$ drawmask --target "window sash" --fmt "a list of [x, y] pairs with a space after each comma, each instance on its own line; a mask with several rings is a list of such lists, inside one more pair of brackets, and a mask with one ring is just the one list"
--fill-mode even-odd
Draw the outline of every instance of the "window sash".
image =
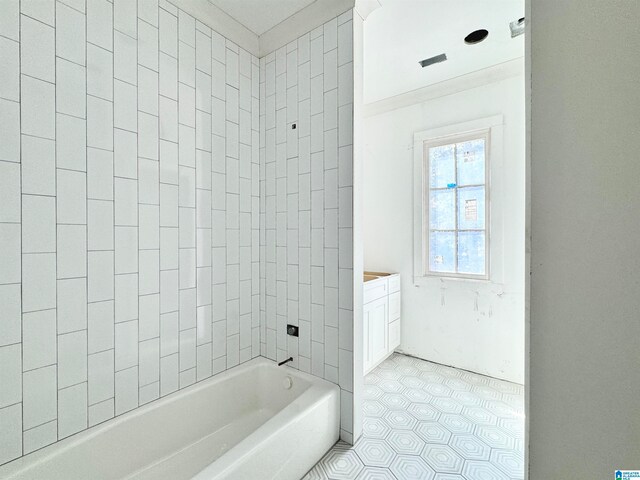
[[[490, 196], [489, 181], [490, 145], [489, 147], [490, 128], [468, 134], [452, 135], [429, 141], [423, 142], [423, 245], [423, 270], [427, 276], [440, 276], [479, 279], [489, 279], [489, 247], [490, 243], [489, 226], [489, 200]], [[475, 183], [462, 186], [458, 185], [459, 176], [458, 171], [457, 144], [468, 141], [480, 139], [484, 141], [484, 183]], [[459, 228], [459, 205], [458, 190], [473, 187], [484, 187], [484, 208], [485, 220], [483, 229], [469, 229]], [[459, 232], [473, 232], [484, 233], [485, 252], [484, 259], [484, 274], [479, 274], [459, 272]], [[430, 150], [444, 145], [454, 145], [453, 159], [454, 163], [454, 175], [455, 187], [431, 187], [431, 167]], [[455, 229], [445, 229], [431, 228], [430, 221], [431, 191], [450, 191], [454, 190], [454, 208], [453, 212], [455, 219]], [[438, 232], [453, 233], [455, 237], [454, 252], [454, 270], [442, 272], [431, 269], [431, 232]]]

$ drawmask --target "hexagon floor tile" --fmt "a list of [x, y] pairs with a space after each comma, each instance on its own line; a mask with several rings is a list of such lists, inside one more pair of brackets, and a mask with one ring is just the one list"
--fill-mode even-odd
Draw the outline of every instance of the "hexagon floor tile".
[[492, 448], [499, 449], [507, 449], [514, 450], [514, 438], [498, 427], [494, 426], [487, 426], [483, 425], [476, 428], [475, 435]]
[[399, 393], [403, 391], [405, 387], [399, 382], [396, 380], [386, 379], [382, 381], [377, 385], [385, 392], [390, 393]]
[[386, 407], [376, 400], [365, 400], [363, 405], [364, 415], [368, 417], [382, 417], [387, 411]]
[[466, 459], [479, 460], [488, 460], [490, 453], [490, 447], [485, 444], [478, 438], [471, 434], [452, 435], [449, 445], [457, 452]]
[[425, 442], [415, 433], [413, 431], [405, 430], [394, 430], [387, 436], [387, 443], [399, 454], [404, 454], [417, 455], [422, 451], [425, 446]]
[[384, 439], [388, 435], [391, 430], [385, 420], [381, 418], [371, 417], [365, 417], [363, 421], [363, 437]]
[[352, 480], [365, 467], [354, 450], [349, 450], [333, 449], [322, 459], [320, 463], [328, 477], [333, 480]]
[[385, 393], [379, 400], [388, 408], [394, 410], [406, 410], [410, 403], [408, 399], [406, 399], [402, 394]]
[[464, 459], [448, 445], [427, 445], [420, 456], [437, 472], [455, 474], [461, 472], [464, 463]]
[[391, 471], [385, 468], [371, 467], [365, 467], [360, 473], [356, 479], [357, 480], [396, 480], [396, 478], [391, 472]]
[[432, 400], [432, 404], [442, 412], [444, 413], [459, 414], [462, 410], [462, 405], [454, 399], [449, 397], [444, 398], [440, 397]]
[[327, 480], [328, 478], [321, 465], [317, 464], [311, 471], [310, 470], [304, 478], [303, 476], [303, 480]]
[[522, 418], [516, 417], [512, 417], [510, 418], [502, 418], [498, 419], [497, 425], [503, 430], [508, 433], [515, 438], [524, 438], [524, 423]]
[[512, 450], [505, 450], [493, 449], [490, 456], [490, 461], [512, 479], [524, 479], [524, 457], [523, 453]]
[[414, 431], [429, 444], [447, 444], [452, 435], [450, 431], [437, 422], [420, 422]]
[[472, 420], [470, 420], [458, 414], [444, 414], [439, 418], [439, 422], [443, 425], [454, 434], [471, 434], [475, 427], [475, 425]]
[[483, 402], [482, 398], [476, 394], [469, 391], [462, 391], [458, 390], [453, 392], [452, 397], [453, 398], [463, 405], [468, 406], [482, 406]]
[[444, 473], [436, 473], [436, 475], [433, 480], [466, 480], [461, 475]]
[[400, 480], [433, 480], [435, 473], [421, 457], [409, 455], [402, 455], [396, 457], [390, 468], [391, 472]]
[[375, 400], [380, 398], [384, 393], [384, 392], [379, 386], [375, 385], [366, 384], [364, 388], [364, 398], [367, 400]]
[[494, 465], [486, 461], [466, 461], [462, 472], [464, 477], [469, 480], [512, 480], [502, 472]]
[[417, 424], [417, 420], [413, 416], [407, 412], [402, 410], [389, 410], [384, 416], [385, 419], [390, 426], [394, 429], [413, 430], [416, 424]]
[[412, 402], [429, 402], [433, 397], [421, 388], [406, 388], [402, 393], [402, 395]]
[[438, 419], [441, 414], [439, 410], [432, 405], [428, 403], [420, 402], [412, 403], [407, 409], [410, 414], [418, 420], [425, 421], [434, 421]]
[[477, 406], [473, 406], [469, 407], [464, 407], [462, 411], [462, 416], [468, 419], [474, 423], [478, 425], [495, 425], [497, 422], [497, 417], [493, 414], [487, 410], [481, 407]]
[[419, 371], [418, 374], [414, 376], [406, 376], [401, 378], [400, 381], [405, 387], [410, 388], [423, 389], [426, 383], [419, 377]]
[[523, 386], [398, 354], [394, 354], [365, 378], [366, 397], [364, 407], [363, 435], [354, 448], [340, 441], [302, 480], [520, 480], [524, 478], [524, 441]]
[[379, 467], [389, 467], [396, 454], [395, 450], [383, 439], [363, 438], [355, 445], [354, 449], [357, 454], [365, 465]]

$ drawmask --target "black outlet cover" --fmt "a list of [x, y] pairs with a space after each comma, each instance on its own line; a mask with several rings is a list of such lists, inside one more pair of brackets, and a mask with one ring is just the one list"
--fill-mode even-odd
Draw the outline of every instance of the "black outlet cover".
[[289, 325], [291, 324], [287, 325], [287, 334], [291, 336], [298, 337], [299, 335], [299, 327], [294, 325]]

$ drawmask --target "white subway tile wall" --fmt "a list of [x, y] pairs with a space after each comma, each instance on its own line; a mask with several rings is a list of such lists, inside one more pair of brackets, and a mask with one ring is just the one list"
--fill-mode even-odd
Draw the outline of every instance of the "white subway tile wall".
[[[0, 17], [0, 287], [0, 465], [260, 355], [279, 361], [292, 355], [294, 367], [341, 385], [342, 394], [342, 437], [351, 438], [353, 374], [352, 143], [353, 88], [352, 15], [350, 11], [259, 60], [168, 2], [153, 0], [77, 0], [38, 2], [5, 0]], [[300, 326], [299, 338], [286, 335], [287, 323]]]
[[155, 0], [2, 0], [0, 7], [0, 336], [0, 465], [260, 355], [259, 148], [259, 60], [168, 2]]
[[[292, 355], [294, 367], [338, 384], [342, 393], [342, 438], [350, 442], [352, 429], [353, 355], [353, 247], [352, 209], [353, 181], [352, 145], [353, 83], [352, 11], [348, 11], [261, 59], [259, 92], [260, 110], [260, 275], [261, 355], [280, 362]], [[299, 338], [287, 335], [287, 323], [299, 326]]]

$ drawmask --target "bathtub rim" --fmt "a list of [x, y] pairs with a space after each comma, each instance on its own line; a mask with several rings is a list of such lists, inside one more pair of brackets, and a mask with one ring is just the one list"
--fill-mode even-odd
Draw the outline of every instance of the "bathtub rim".
[[[273, 418], [277, 416], [285, 409], [300, 399], [308, 390], [318, 388], [322, 391], [328, 392], [334, 388], [339, 390], [338, 385], [321, 378], [301, 371], [287, 365], [277, 366], [276, 362], [263, 357], [259, 356], [189, 386], [166, 395], [141, 406], [83, 430], [4, 464], [0, 465], [0, 478], [10, 480], [36, 466], [66, 452], [83, 443], [131, 420], [144, 415], [149, 412], [180, 400], [186, 397], [197, 393], [214, 385], [238, 376], [250, 370], [261, 367], [269, 367], [273, 369], [279, 369], [286, 368], [287, 375], [300, 378], [310, 384], [308, 388], [301, 392], [299, 396], [276, 413]], [[264, 425], [261, 425], [246, 438], [254, 434]], [[220, 457], [221, 458], [234, 449], [232, 448]]]

